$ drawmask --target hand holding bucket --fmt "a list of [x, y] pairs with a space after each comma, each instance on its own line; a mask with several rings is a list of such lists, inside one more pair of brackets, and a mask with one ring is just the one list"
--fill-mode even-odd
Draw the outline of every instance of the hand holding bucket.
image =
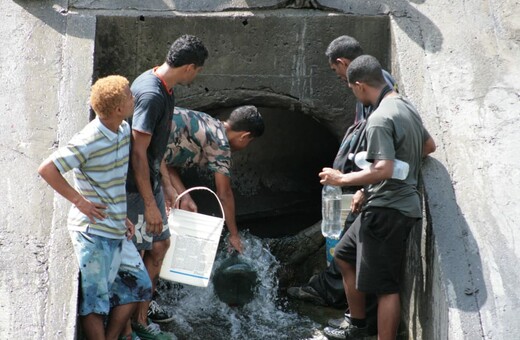
[[171, 244], [166, 254], [160, 273], [160, 277], [167, 280], [174, 281], [191, 285], [206, 287], [208, 284], [225, 218], [224, 210], [218, 197], [211, 189], [204, 187], [194, 187], [185, 191], [178, 196], [173, 206], [178, 208], [178, 204], [183, 196], [194, 190], [205, 190], [211, 192], [218, 201], [222, 214], [221, 218], [175, 208], [171, 211], [168, 220], [171, 233]]

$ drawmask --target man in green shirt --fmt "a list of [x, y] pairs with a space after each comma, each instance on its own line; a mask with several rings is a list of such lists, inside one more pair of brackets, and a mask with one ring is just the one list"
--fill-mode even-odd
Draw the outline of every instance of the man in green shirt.
[[[372, 105], [378, 108], [368, 117], [366, 131], [367, 159], [373, 164], [366, 170], [344, 174], [338, 170], [325, 167], [319, 175], [322, 184], [345, 186], [365, 186], [362, 190], [363, 202], [358, 202], [351, 207], [353, 212], [362, 211], [335, 248], [335, 260], [341, 271], [351, 314], [349, 326], [345, 329], [325, 328], [324, 333], [328, 338], [341, 339], [359, 338], [367, 335], [365, 304], [365, 293], [376, 294], [378, 298], [378, 335], [380, 339], [395, 339], [400, 318], [400, 304], [399, 293], [402, 261], [406, 249], [405, 245], [408, 235], [412, 228], [422, 216], [419, 192], [417, 188], [422, 156], [435, 149], [434, 142], [424, 127], [418, 113], [411, 103], [393, 90], [385, 82], [379, 62], [372, 56], [365, 55], [357, 58], [348, 66], [347, 75], [349, 86], [359, 101], [366, 105]], [[409, 163], [409, 173], [404, 180], [392, 179], [394, 163], [396, 159]]]

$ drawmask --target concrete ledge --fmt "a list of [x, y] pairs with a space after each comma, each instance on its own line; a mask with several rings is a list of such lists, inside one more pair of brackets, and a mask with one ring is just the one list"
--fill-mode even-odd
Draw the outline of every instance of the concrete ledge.
[[221, 1], [207, 0], [194, 1], [192, 0], [173, 0], [169, 1], [157, 0], [139, 1], [141, 0], [119, 1], [99, 0], [95, 1], [89, 0], [74, 0], [70, 2], [71, 8], [96, 10], [100, 9], [107, 10], [113, 10], [128, 9], [144, 11], [163, 11], [168, 10], [172, 11], [195, 12], [216, 12], [245, 9], [247, 10], [254, 9], [278, 8], [287, 4], [287, 1], [275, 0], [225, 0]]

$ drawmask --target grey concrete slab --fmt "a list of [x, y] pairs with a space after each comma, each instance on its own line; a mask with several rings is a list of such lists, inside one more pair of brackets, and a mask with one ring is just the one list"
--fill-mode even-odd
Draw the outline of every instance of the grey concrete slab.
[[[87, 122], [87, 101], [92, 72], [93, 34], [89, 38], [87, 31], [94, 32], [95, 20], [83, 26], [81, 16], [68, 17], [61, 12], [66, 2], [20, 2], [1, 2], [0, 8], [3, 18], [0, 34], [4, 46], [0, 55], [0, 74], [4, 84], [0, 92], [1, 121], [0, 147], [2, 161], [0, 167], [0, 185], [4, 188], [0, 208], [3, 223], [0, 232], [0, 242], [3, 254], [0, 260], [0, 339], [71, 339], [76, 336], [77, 266], [66, 228], [66, 215], [70, 205], [59, 198], [39, 178], [36, 171], [41, 161], [49, 155], [56, 146], [65, 142]], [[76, 60], [69, 65], [63, 60]]]
[[200, 1], [184, 0], [151, 0], [145, 1], [133, 0], [127, 1], [91, 0], [71, 0], [70, 6], [77, 9], [104, 10], [113, 10], [128, 9], [144, 11], [164, 11], [166, 10], [188, 12], [220, 12], [220, 11], [257, 9], [283, 7], [287, 1], [275, 0], [225, 0], [221, 1], [205, 0]]
[[114, 72], [123, 74], [132, 79], [151, 66], [161, 64], [165, 57], [165, 52], [174, 39], [184, 33], [194, 34], [200, 37], [208, 47], [209, 57], [200, 75], [190, 87], [177, 87], [176, 96], [179, 105], [203, 110], [240, 104], [246, 102], [260, 105], [258, 98], [270, 101], [289, 108], [295, 107], [321, 121], [340, 139], [353, 118], [354, 110], [345, 108], [354, 107], [354, 97], [329, 68], [324, 53], [330, 41], [342, 33], [358, 36], [367, 52], [376, 55], [385, 65], [389, 64], [390, 33], [387, 18], [382, 16], [360, 17], [330, 13], [312, 12], [312, 17], [307, 10], [277, 10], [254, 13], [234, 13], [230, 15], [181, 16], [177, 15], [157, 16], [150, 12], [139, 17], [104, 16], [99, 18], [96, 49], [96, 73], [100, 76]]
[[[448, 327], [434, 337], [442, 339], [444, 334], [453, 339], [471, 339], [481, 337], [488, 339], [503, 339], [518, 334], [519, 316], [514, 310], [518, 308], [518, 273], [510, 269], [518, 266], [517, 241], [514, 230], [520, 211], [513, 203], [518, 195], [518, 170], [520, 159], [509, 145], [518, 141], [518, 114], [520, 110], [518, 103], [519, 86], [510, 80], [520, 76], [518, 67], [509, 62], [519, 54], [518, 40], [510, 40], [518, 28], [500, 24], [508, 17], [502, 5], [473, 2], [469, 7], [449, 2], [425, 2], [405, 4], [414, 9], [406, 12], [411, 16], [395, 16], [393, 28], [396, 56], [394, 62], [399, 65], [399, 73], [405, 92], [419, 107], [428, 126], [441, 148], [433, 155], [439, 162], [433, 172], [428, 170], [425, 179], [431, 216], [436, 260], [439, 268], [435, 299], [446, 299]], [[403, 2], [386, 2], [390, 9], [402, 10]], [[518, 15], [518, 6], [510, 2], [509, 8]], [[451, 185], [454, 191], [453, 195], [444, 195]]]
[[[0, 338], [8, 339], [19, 338], [45, 338], [47, 321], [45, 311], [52, 302], [48, 300], [49, 284], [49, 240], [52, 236], [52, 194], [39, 180], [36, 170], [42, 158], [46, 156], [56, 139], [54, 128], [59, 110], [58, 94], [60, 85], [63, 35], [66, 20], [53, 10], [50, 3], [4, 2], [0, 3], [2, 18], [0, 35], [3, 46], [0, 53], [0, 75], [3, 85], [0, 90], [0, 154], [0, 183], [3, 193], [0, 199], [0, 214], [2, 221], [0, 232], [0, 246], [2, 253], [0, 260]], [[52, 316], [62, 320], [63, 314]], [[53, 22], [51, 28], [46, 22]]]

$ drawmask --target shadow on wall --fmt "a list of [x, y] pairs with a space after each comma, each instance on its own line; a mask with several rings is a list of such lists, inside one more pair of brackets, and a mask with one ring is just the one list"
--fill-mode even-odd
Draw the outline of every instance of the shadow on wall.
[[[422, 4], [427, 0], [388, 0], [384, 2], [347, 2], [343, 0], [330, 0], [326, 1], [314, 0], [296, 0], [288, 2], [280, 1], [267, 6], [257, 1], [247, 0], [248, 9], [282, 8], [286, 7], [295, 8], [310, 8], [325, 11], [335, 10], [344, 13], [350, 13], [356, 15], [370, 15], [391, 14], [397, 25], [421, 48], [429, 52], [437, 52], [441, 50], [443, 42], [443, 36], [437, 26], [427, 17], [409, 3]], [[20, 0], [13, 1], [57, 31], [63, 33], [80, 38], [85, 37], [85, 33], [80, 29], [74, 29], [74, 25], [70, 28], [64, 25], [64, 20], [69, 12], [69, 9], [50, 2], [28, 2]], [[148, 9], [152, 8], [156, 9], [165, 7], [164, 1], [157, 1], [157, 6], [145, 5]], [[220, 5], [212, 7], [213, 10], [226, 8], [226, 2]], [[116, 5], [105, 8], [114, 10], [121, 9], [121, 5]], [[189, 6], [185, 11], [197, 11]], [[89, 6], [82, 7], [80, 2], [79, 8], [89, 8]], [[171, 7], [177, 2], [172, 1]], [[187, 4], [180, 4], [180, 8]]]
[[[390, 14], [395, 22], [403, 32], [420, 47], [429, 52], [437, 52], [441, 50], [443, 42], [443, 37], [438, 27], [426, 16], [409, 3], [411, 2], [419, 5], [425, 3], [427, 0], [406, 0], [364, 1], [326, 0], [294, 0], [294, 4], [301, 4], [304, 8], [310, 4], [314, 8], [326, 11], [331, 11], [331, 9], [344, 13], [350, 13], [356, 15], [373, 15]], [[255, 3], [251, 0], [247, 3]]]
[[76, 37], [89, 39], [92, 38], [91, 33], [83, 30], [77, 25], [71, 25], [70, 28], [67, 24], [67, 16], [69, 13], [68, 9], [59, 5], [54, 2], [46, 1], [34, 1], [14, 0], [13, 2], [17, 4], [29, 13], [40, 20], [60, 34], [65, 34]]
[[410, 2], [421, 4], [427, 0], [414, 0], [410, 1], [406, 0], [400, 0], [398, 1], [388, 1], [386, 4], [389, 8], [394, 20], [401, 30], [403, 30], [408, 36], [411, 39], [424, 50], [435, 53], [441, 50], [443, 42], [443, 37], [441, 32], [437, 26], [427, 17], [420, 12], [414, 7], [410, 5]]
[[[408, 243], [407, 258], [405, 266], [405, 281], [402, 298], [404, 319], [408, 321], [409, 339], [446, 339], [450, 337], [449, 331], [452, 326], [467, 338], [482, 338], [484, 334], [480, 320], [480, 309], [485, 303], [488, 295], [483, 276], [481, 259], [477, 244], [457, 203], [450, 176], [445, 167], [436, 159], [428, 157], [423, 164], [423, 174], [426, 179], [425, 191], [425, 203], [426, 217], [421, 228], [417, 228], [412, 232]], [[435, 180], [434, 187], [428, 187]], [[453, 313], [459, 316], [453, 319]]]

